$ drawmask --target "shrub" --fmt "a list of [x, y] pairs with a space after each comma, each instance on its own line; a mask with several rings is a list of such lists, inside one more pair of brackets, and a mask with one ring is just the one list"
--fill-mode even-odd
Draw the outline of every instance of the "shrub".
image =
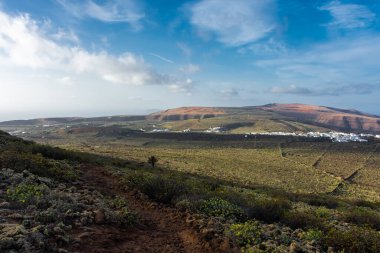
[[290, 211], [284, 215], [284, 217], [281, 221], [293, 229], [300, 228], [322, 228], [323, 226], [323, 220], [315, 215], [313, 212], [309, 211], [304, 212], [300, 211]]
[[380, 203], [373, 202], [362, 200], [356, 200], [358, 201], [354, 201], [353, 204], [359, 207], [367, 207], [373, 209], [379, 209], [380, 207]]
[[0, 153], [0, 167], [10, 168], [15, 170], [17, 172], [21, 172], [25, 170], [28, 170], [34, 174], [44, 177], [49, 177], [60, 180], [69, 181], [76, 179], [77, 175], [75, 171], [71, 165], [64, 161], [57, 161], [45, 158], [40, 154], [35, 154], [19, 152], [16, 150], [8, 150]]
[[151, 165], [154, 169], [156, 162], [157, 164], [158, 159], [154, 156], [150, 156], [148, 159], [148, 163], [151, 164]]
[[227, 229], [226, 230], [226, 235], [230, 238], [238, 245], [241, 247], [247, 247], [255, 245], [261, 242], [261, 237], [262, 231], [257, 221], [248, 221], [244, 223], [234, 224], [233, 224]]
[[130, 226], [135, 225], [138, 221], [138, 217], [136, 213], [131, 211], [129, 208], [125, 207], [123, 207], [119, 212], [120, 216], [120, 220], [121, 224], [128, 226]]
[[326, 218], [330, 217], [331, 213], [330, 215], [330, 210], [324, 207], [318, 207], [315, 211], [317, 217], [322, 218]]
[[37, 200], [42, 197], [47, 188], [45, 185], [41, 184], [42, 185], [26, 183], [23, 183], [11, 188], [7, 188], [7, 196], [10, 200], [23, 204], [27, 204]]
[[353, 223], [359, 225], [366, 225], [378, 230], [380, 230], [380, 216], [379, 214], [372, 211], [357, 208], [357, 209], [352, 210], [344, 215], [344, 219], [346, 222]]
[[380, 234], [376, 231], [372, 229], [368, 228], [353, 227], [346, 230], [342, 230], [334, 229], [330, 230], [326, 236], [323, 240], [324, 247], [332, 247], [336, 250], [347, 252], [359, 252], [361, 253], [380, 252]]
[[118, 196], [116, 196], [116, 197], [110, 200], [109, 202], [111, 206], [115, 208], [119, 208], [126, 207], [127, 205], [127, 200], [126, 202], [125, 198]]
[[136, 187], [151, 198], [163, 203], [170, 203], [176, 198], [186, 193], [187, 191], [186, 187], [179, 180], [175, 180], [162, 177], [150, 174], [139, 173], [135, 172], [127, 176], [126, 180], [130, 186]]
[[283, 216], [291, 207], [291, 205], [289, 201], [280, 199], [267, 199], [263, 200], [260, 200], [255, 202], [253, 206], [248, 209], [248, 217], [269, 222], [275, 222], [281, 220]]
[[183, 198], [185, 199], [182, 199], [176, 202], [175, 206], [180, 210], [183, 211], [190, 210], [194, 211], [195, 207], [194, 203], [188, 199], [187, 198]]
[[335, 199], [330, 196], [318, 195], [309, 195], [307, 196], [302, 198], [301, 200], [306, 203], [313, 206], [324, 206], [328, 208], [333, 209], [337, 208], [339, 205], [339, 201]]
[[206, 200], [202, 201], [202, 202], [199, 207], [199, 211], [207, 215], [214, 217], [219, 217], [227, 219], [237, 220], [243, 218], [243, 210], [239, 207], [223, 199], [217, 198], [213, 198]]
[[323, 231], [322, 231], [318, 229], [310, 229], [308, 230], [302, 234], [302, 239], [312, 241], [312, 240], [316, 241], [320, 241], [323, 237], [324, 235]]

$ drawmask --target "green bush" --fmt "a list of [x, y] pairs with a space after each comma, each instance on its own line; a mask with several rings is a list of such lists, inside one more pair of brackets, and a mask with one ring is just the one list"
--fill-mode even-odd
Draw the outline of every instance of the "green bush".
[[353, 223], [359, 225], [366, 225], [375, 229], [380, 230], [380, 215], [376, 212], [358, 208], [353, 210], [352, 210], [347, 213], [344, 215], [344, 219], [346, 222]]
[[317, 217], [322, 218], [327, 218], [331, 216], [330, 210], [325, 207], [318, 207], [315, 211]]
[[267, 222], [275, 222], [281, 220], [284, 215], [291, 207], [291, 205], [289, 201], [280, 199], [262, 199], [264, 200], [255, 201], [253, 206], [248, 209], [248, 216], [249, 218], [253, 218]]
[[324, 206], [328, 208], [333, 209], [337, 208], [339, 205], [339, 201], [330, 196], [320, 195], [309, 195], [299, 199], [302, 201], [310, 205], [315, 206]]
[[241, 247], [247, 247], [255, 245], [261, 242], [261, 237], [262, 231], [257, 221], [252, 221], [252, 220], [244, 223], [234, 224], [233, 224], [227, 229], [226, 230], [226, 235], [230, 238], [238, 245]]
[[223, 199], [219, 198], [210, 198], [212, 199], [205, 200], [200, 203], [199, 210], [200, 212], [213, 217], [219, 217], [227, 219], [238, 220], [243, 218], [244, 214], [242, 209], [236, 205], [233, 204]]
[[8, 188], [6, 194], [7, 192], [7, 197], [12, 201], [14, 201], [23, 204], [27, 204], [36, 201], [43, 196], [48, 186], [41, 184], [42, 185], [26, 183], [22, 183], [14, 187]]
[[291, 211], [287, 213], [283, 216], [282, 222], [285, 224], [294, 229], [301, 228], [305, 229], [306, 228], [323, 228], [323, 219], [320, 218], [316, 216], [313, 212], [309, 211], [301, 212], [303, 211]]
[[135, 225], [138, 221], [138, 215], [134, 212], [132, 212], [129, 208], [125, 207], [123, 207], [119, 212], [121, 220], [120, 219], [121, 224], [128, 226], [130, 226]]
[[308, 230], [302, 234], [302, 239], [312, 241], [319, 241], [323, 238], [324, 234], [323, 231], [322, 231], [318, 229], [310, 229]]
[[346, 230], [342, 230], [334, 229], [330, 230], [326, 236], [323, 240], [324, 248], [332, 247], [336, 250], [346, 252], [369, 253], [373, 252], [374, 253], [380, 252], [380, 236], [379, 232], [369, 228], [353, 227]]
[[357, 200], [353, 202], [353, 204], [359, 207], [365, 207], [373, 209], [379, 209], [380, 207], [380, 203], [376, 202], [372, 202], [364, 200]]
[[116, 196], [116, 197], [110, 200], [109, 199], [109, 203], [112, 207], [117, 208], [122, 208], [127, 206], [127, 200], [126, 202], [125, 198], [118, 196]]
[[179, 197], [187, 192], [186, 185], [182, 184], [180, 180], [169, 179], [162, 176], [154, 175], [146, 173], [139, 172], [135, 172], [128, 175], [126, 179], [127, 183], [131, 186], [136, 188], [140, 190], [151, 198], [155, 200], [166, 204], [171, 203], [174, 199]]
[[13, 169], [17, 172], [21, 172], [27, 170], [36, 175], [44, 177], [48, 177], [60, 180], [69, 181], [76, 179], [77, 175], [74, 169], [71, 165], [64, 161], [58, 161], [50, 159], [45, 158], [40, 154], [35, 154], [19, 152], [16, 150], [7, 150], [0, 153], [0, 167]]

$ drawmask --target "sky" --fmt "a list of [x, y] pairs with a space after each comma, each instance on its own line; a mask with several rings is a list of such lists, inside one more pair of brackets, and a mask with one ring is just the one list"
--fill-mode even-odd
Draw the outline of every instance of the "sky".
[[86, 116], [145, 114], [163, 109], [185, 106], [246, 106], [273, 103], [303, 103], [358, 110], [380, 115], [380, 0], [233, 0], [156, 1], [150, 0], [0, 0], [0, 120], [23, 119], [42, 117]]

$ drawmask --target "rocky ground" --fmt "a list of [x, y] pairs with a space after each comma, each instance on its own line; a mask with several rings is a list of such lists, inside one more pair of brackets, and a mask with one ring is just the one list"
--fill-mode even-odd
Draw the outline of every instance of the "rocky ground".
[[[240, 252], [236, 238], [229, 236], [226, 232], [231, 224], [223, 219], [209, 217], [205, 215], [193, 213], [150, 201], [146, 196], [137, 190], [127, 189], [119, 180], [121, 175], [116, 172], [111, 172], [101, 167], [82, 167], [81, 179], [68, 184], [59, 183], [47, 178], [38, 177], [26, 171], [22, 173], [17, 173], [9, 169], [0, 169], [0, 252], [153, 252]], [[247, 252], [321, 252], [317, 242], [312, 239], [304, 239], [305, 232], [299, 229], [295, 230], [276, 224], [264, 224], [256, 222], [255, 224], [260, 232], [256, 246], [249, 248]]]
[[79, 180], [68, 185], [56, 182], [47, 178], [38, 177], [26, 171], [17, 174], [13, 170], [3, 169], [0, 172], [0, 252], [214, 252], [210, 245], [201, 239], [193, 228], [186, 221], [179, 212], [174, 209], [150, 202], [143, 196], [135, 191], [128, 195], [119, 189], [112, 179], [102, 176], [100, 169], [85, 169], [83, 180]]

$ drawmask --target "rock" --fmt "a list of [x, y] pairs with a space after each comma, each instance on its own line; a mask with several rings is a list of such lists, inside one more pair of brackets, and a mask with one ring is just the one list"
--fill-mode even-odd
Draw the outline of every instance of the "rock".
[[30, 235], [30, 237], [33, 243], [39, 247], [42, 247], [44, 244], [45, 238], [43, 234], [39, 232], [32, 232]]
[[194, 223], [195, 220], [196, 219], [190, 216], [186, 218], [186, 223], [190, 224]]
[[292, 253], [299, 253], [303, 252], [302, 248], [300, 246], [296, 241], [292, 241], [292, 242], [289, 247], [289, 252]]
[[219, 249], [222, 252], [229, 252], [231, 247], [230, 246], [230, 242], [228, 238], [225, 238], [223, 242], [220, 244]]
[[24, 226], [17, 224], [3, 224], [1, 230], [0, 239], [6, 238], [9, 237], [14, 237], [17, 235], [22, 235], [27, 233], [26, 228], [25, 230]]
[[59, 234], [64, 234], [65, 232], [63, 229], [57, 226], [53, 228], [54, 233]]
[[335, 251], [333, 247], [329, 247], [328, 246], [327, 253], [335, 253]]
[[210, 228], [202, 228], [200, 232], [201, 236], [206, 239], [211, 239], [213, 237], [214, 229]]
[[94, 215], [94, 220], [96, 224], [103, 224], [105, 221], [105, 215], [103, 211], [101, 210], [96, 210], [94, 213], [95, 217]]
[[8, 202], [4, 202], [0, 203], [0, 208], [4, 208], [8, 209], [10, 207], [10, 203]]
[[7, 218], [14, 219], [18, 220], [16, 219], [22, 219], [25, 217], [21, 214], [17, 213], [13, 213], [9, 215], [8, 214]]

